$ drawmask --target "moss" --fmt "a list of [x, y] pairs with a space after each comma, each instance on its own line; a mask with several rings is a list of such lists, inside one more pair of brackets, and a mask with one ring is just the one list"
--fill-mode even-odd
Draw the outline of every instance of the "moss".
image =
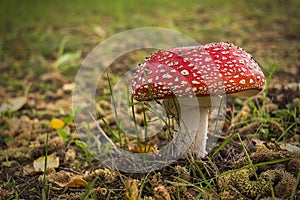
[[12, 148], [5, 150], [3, 150], [0, 154], [0, 161], [1, 163], [5, 161], [14, 160], [20, 162], [24, 162], [31, 158], [30, 154], [29, 149], [25, 147], [21, 147], [19, 148]]
[[180, 178], [187, 181], [190, 179], [190, 175], [186, 167], [185, 167], [178, 165], [176, 166], [175, 167], [175, 172], [178, 176]]
[[10, 168], [14, 166], [17, 166], [18, 162], [13, 160], [14, 161], [4, 161], [1, 163], [1, 167], [4, 168]]
[[287, 171], [295, 175], [296, 177], [297, 175], [300, 170], [300, 158], [295, 158], [297, 159], [293, 159], [289, 161], [287, 167]]
[[82, 197], [84, 193], [82, 192], [76, 192], [74, 193], [66, 194], [62, 194], [56, 197], [52, 198], [54, 200], [68, 200], [66, 199], [78, 200], [82, 199]]
[[261, 189], [266, 187], [267, 182], [264, 180], [255, 180], [255, 176], [254, 175], [250, 170], [246, 169], [242, 170], [228, 174], [222, 177], [218, 180], [218, 185], [221, 191], [221, 198], [226, 200], [228, 196], [232, 196], [232, 198], [237, 199], [252, 199], [258, 196], [263, 194], [264, 190]]
[[[292, 189], [296, 183], [296, 180], [294, 176], [290, 173], [283, 170], [268, 170], [262, 173], [261, 172], [260, 178], [261, 180], [265, 180], [269, 182], [271, 186], [274, 190], [275, 196], [279, 198], [288, 198], [291, 196], [292, 190]], [[271, 189], [269, 188], [268, 188], [269, 190]]]
[[218, 186], [220, 190], [220, 199], [254, 199], [258, 196], [263, 198], [267, 198], [272, 197], [272, 191], [274, 191], [275, 197], [284, 199], [289, 198], [292, 192], [292, 189], [296, 183], [296, 180], [293, 174], [290, 173], [283, 170], [267, 170], [260, 174], [258, 179], [256, 179], [253, 173], [249, 169], [245, 169], [222, 176], [218, 181]]
[[[219, 179], [218, 185], [221, 191], [221, 198], [226, 199], [230, 195], [236, 198], [247, 198], [251, 199], [258, 195], [262, 198], [267, 198], [272, 197], [272, 190], [277, 198], [289, 198], [291, 194], [293, 188], [296, 182], [295, 178], [297, 174], [300, 169], [300, 162], [299, 153], [282, 150], [276, 145], [268, 145], [268, 146], [261, 144], [256, 146], [256, 151], [250, 154], [250, 158], [253, 164], [277, 160], [283, 158], [294, 157], [293, 159], [275, 164], [270, 165], [266, 165], [260, 166], [256, 168], [256, 172], [259, 176], [258, 180], [256, 179], [252, 180], [253, 174], [248, 170], [243, 170], [229, 174]], [[240, 168], [245, 166], [249, 164], [247, 158], [242, 158], [232, 164], [234, 168]]]
[[88, 181], [92, 181], [94, 178], [98, 176], [107, 183], [112, 183], [117, 179], [118, 175], [118, 173], [112, 170], [105, 168], [103, 169], [98, 169], [91, 173], [85, 176], [84, 175], [84, 179]]
[[[282, 150], [276, 150], [277, 146], [273, 147], [275, 149], [267, 149], [269, 148], [262, 144], [258, 145], [256, 145], [256, 151], [250, 154], [250, 158], [253, 164], [270, 161], [276, 160], [289, 157], [300, 156], [300, 154], [295, 152], [291, 152]], [[239, 168], [249, 164], [248, 161], [249, 160], [245, 157], [244, 157], [233, 163], [233, 167], [235, 168]], [[282, 164], [287, 165], [288, 161], [287, 162], [283, 162]]]

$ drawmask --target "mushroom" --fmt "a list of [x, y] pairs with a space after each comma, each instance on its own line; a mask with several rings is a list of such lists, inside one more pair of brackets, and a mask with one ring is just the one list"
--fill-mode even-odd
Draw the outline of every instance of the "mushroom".
[[[189, 132], [195, 135], [194, 141], [189, 149], [198, 159], [207, 155], [206, 146], [209, 112], [212, 105], [217, 105], [223, 95], [230, 94], [241, 97], [248, 97], [259, 93], [263, 88], [265, 84], [265, 80], [264, 75], [258, 63], [246, 52], [241, 48], [226, 42], [218, 42], [204, 45], [173, 48], [168, 50], [161, 50], [147, 58], [143, 64], [140, 64], [133, 77], [131, 88], [131, 93], [134, 99], [141, 101], [146, 101], [164, 99], [163, 103], [168, 111], [167, 112], [173, 113], [180, 107], [180, 115], [183, 122]], [[197, 106], [194, 102], [196, 98]]]

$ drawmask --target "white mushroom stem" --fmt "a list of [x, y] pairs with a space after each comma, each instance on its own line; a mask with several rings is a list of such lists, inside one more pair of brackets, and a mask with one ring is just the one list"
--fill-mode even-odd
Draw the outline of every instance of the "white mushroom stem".
[[206, 107], [200, 106], [199, 109], [200, 115], [200, 119], [198, 128], [196, 134], [195, 139], [191, 147], [191, 152], [197, 156], [195, 157], [202, 158], [207, 155], [206, 146], [206, 145], [208, 137], [207, 135], [208, 129], [208, 121], [209, 111], [210, 107]]
[[169, 115], [177, 116], [180, 123], [180, 133], [188, 133], [190, 137], [190, 135], [194, 135], [193, 141], [189, 149], [190, 152], [198, 158], [202, 158], [206, 156], [207, 152], [206, 147], [208, 136], [207, 137], [208, 127], [208, 121], [210, 108], [218, 102], [212, 102], [216, 100], [220, 101], [220, 97], [200, 97], [198, 98], [183, 98], [175, 99], [175, 105], [173, 99], [165, 99], [163, 102]]
[[181, 112], [180, 131], [182, 132], [186, 132], [192, 135], [195, 134], [193, 141], [189, 149], [190, 152], [198, 158], [202, 158], [206, 156], [207, 153], [206, 148], [208, 127], [208, 121], [209, 111], [210, 107], [206, 106], [180, 106], [182, 107]]

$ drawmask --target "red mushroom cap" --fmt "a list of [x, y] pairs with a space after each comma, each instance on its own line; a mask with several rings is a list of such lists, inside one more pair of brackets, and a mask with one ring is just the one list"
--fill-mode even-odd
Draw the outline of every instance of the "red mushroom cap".
[[261, 91], [265, 84], [265, 79], [260, 67], [257, 62], [253, 59], [251, 55], [246, 52], [241, 48], [229, 43], [223, 42], [212, 43], [201, 46], [194, 46], [182, 47], [166, 50], [161, 50], [145, 59], [145, 62], [139, 66], [132, 81], [131, 92], [133, 96], [136, 100], [144, 100], [161, 99], [173, 97], [185, 97], [217, 95], [239, 93], [245, 96], [251, 96]]

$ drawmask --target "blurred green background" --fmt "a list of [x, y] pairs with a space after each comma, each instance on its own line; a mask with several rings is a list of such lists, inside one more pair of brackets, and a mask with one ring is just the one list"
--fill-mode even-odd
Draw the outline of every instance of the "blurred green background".
[[79, 61], [75, 58], [86, 56], [98, 43], [119, 32], [138, 27], [164, 27], [179, 31], [193, 38], [201, 43], [206, 43], [214, 41], [226, 41], [231, 42], [242, 47], [252, 54], [262, 65], [267, 66], [276, 63], [281, 66], [286, 65], [286, 60], [292, 59], [299, 54], [300, 29], [299, 25], [300, 13], [300, 0], [256, 0], [252, 1], [242, 0], [238, 1], [234, 0], [224, 0], [198, 1], [190, 0], [180, 1], [176, 0], [172, 1], [148, 0], [141, 1], [135, 0], [119, 1], [89, 0], [85, 1], [75, 0], [71, 1], [9, 0], [0, 1], [0, 30], [1, 34], [0, 43], [0, 51], [2, 66], [11, 61], [22, 60], [22, 64], [41, 65], [53, 65], [64, 53], [71, 53], [69, 59]]

